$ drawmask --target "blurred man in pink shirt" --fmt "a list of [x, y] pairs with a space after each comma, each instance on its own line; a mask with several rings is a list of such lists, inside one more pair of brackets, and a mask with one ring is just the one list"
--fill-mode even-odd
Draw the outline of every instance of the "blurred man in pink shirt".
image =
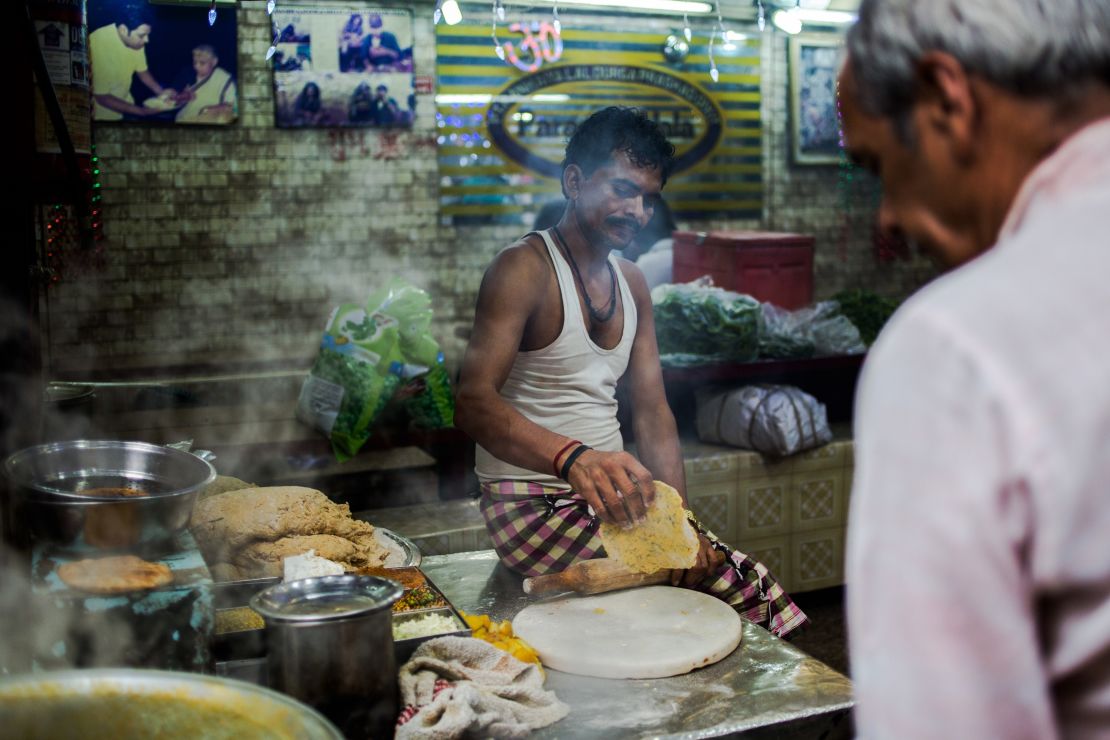
[[887, 325], [865, 364], [856, 409], [856, 473], [850, 517], [847, 565], [851, 660], [858, 700], [857, 727], [863, 738], [997, 738], [1110, 737], [1110, 2], [1088, 0], [863, 0], [840, 83], [844, 130], [849, 155], [882, 178], [881, 227], [903, 233], [951, 270], [911, 298]]

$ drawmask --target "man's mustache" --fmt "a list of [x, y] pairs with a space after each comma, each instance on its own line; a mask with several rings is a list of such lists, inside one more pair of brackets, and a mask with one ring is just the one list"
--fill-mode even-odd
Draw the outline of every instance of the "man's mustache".
[[625, 228], [637, 232], [640, 230], [641, 226], [637, 221], [630, 219], [618, 217], [611, 217], [606, 219], [606, 223], [612, 226]]

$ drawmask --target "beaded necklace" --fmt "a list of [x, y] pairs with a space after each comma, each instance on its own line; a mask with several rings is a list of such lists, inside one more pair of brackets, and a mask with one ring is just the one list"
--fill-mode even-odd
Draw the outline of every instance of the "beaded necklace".
[[602, 307], [603, 311], [594, 308], [587, 289], [582, 278], [580, 271], [566, 241], [558, 227], [554, 226], [553, 230], [569, 261], [576, 279], [581, 287], [589, 316], [596, 322], [601, 323], [608, 321], [614, 315], [616, 307], [616, 278], [614, 269], [610, 260], [606, 258], [606, 264], [609, 270], [610, 278], [610, 296], [608, 300]]

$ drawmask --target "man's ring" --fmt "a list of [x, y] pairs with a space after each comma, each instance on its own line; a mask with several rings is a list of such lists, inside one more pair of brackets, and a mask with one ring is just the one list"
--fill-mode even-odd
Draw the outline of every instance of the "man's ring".
[[616, 491], [616, 495], [618, 499], [623, 499], [624, 495], [618, 488]]

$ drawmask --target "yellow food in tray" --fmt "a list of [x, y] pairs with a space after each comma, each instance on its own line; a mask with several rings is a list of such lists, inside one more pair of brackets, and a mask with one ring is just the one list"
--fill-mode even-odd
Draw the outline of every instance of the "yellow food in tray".
[[265, 625], [263, 618], [259, 614], [249, 607], [244, 606], [228, 609], [218, 609], [215, 613], [214, 633], [218, 635], [233, 632], [264, 629]]
[[514, 635], [510, 620], [504, 620], [500, 622], [492, 621], [488, 615], [471, 615], [460, 611], [471, 629], [473, 638], [481, 639], [506, 652], [523, 662], [532, 663], [540, 666], [541, 662], [537, 653], [530, 645], [520, 638]]

